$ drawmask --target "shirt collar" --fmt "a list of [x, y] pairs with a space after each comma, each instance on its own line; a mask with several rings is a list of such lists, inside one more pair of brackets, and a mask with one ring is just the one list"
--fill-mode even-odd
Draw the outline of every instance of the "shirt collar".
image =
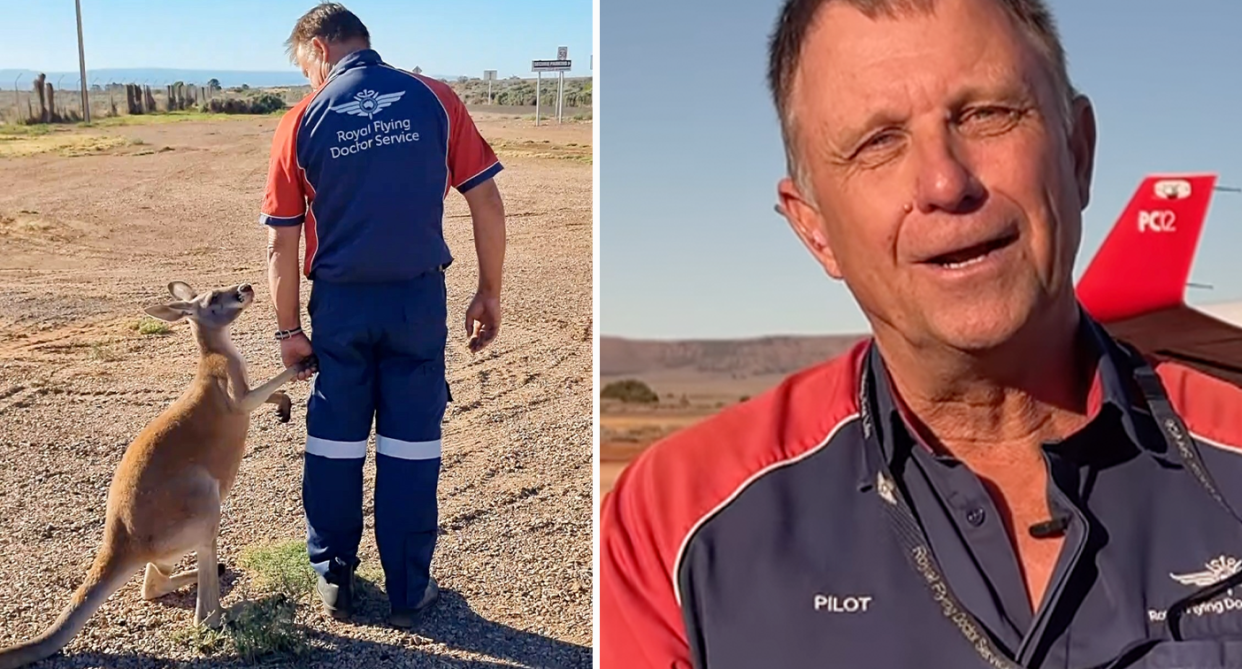
[[328, 78], [330, 79], [349, 69], [362, 66], [378, 64], [382, 62], [378, 52], [373, 49], [362, 49], [349, 54], [340, 59], [330, 72]]
[[[1088, 397], [1089, 425], [1093, 427], [1102, 421], [1118, 421], [1130, 441], [1141, 450], [1166, 461], [1172, 460], [1172, 455], [1158, 432], [1140, 431], [1136, 420], [1150, 422], [1150, 415], [1133, 380], [1129, 358], [1101, 326], [1080, 308], [1080, 334], [1089, 345], [1096, 364], [1095, 376]], [[909, 428], [901, 405], [893, 389], [890, 376], [877, 346], [873, 340], [864, 361], [863, 374], [871, 373], [870, 397], [860, 398], [876, 410], [870, 426], [876, 433], [884, 460], [893, 468], [896, 459], [912, 447], [923, 447], [922, 442]]]

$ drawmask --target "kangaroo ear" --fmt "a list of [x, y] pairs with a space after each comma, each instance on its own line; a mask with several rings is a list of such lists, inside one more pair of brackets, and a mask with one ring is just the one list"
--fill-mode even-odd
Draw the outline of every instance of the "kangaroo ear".
[[157, 305], [145, 308], [144, 312], [151, 316], [164, 321], [171, 322], [179, 321], [193, 311], [193, 306], [187, 302], [173, 302], [165, 305]]
[[184, 282], [179, 281], [175, 281], [168, 284], [168, 289], [171, 295], [176, 298], [183, 301], [188, 301], [193, 300], [197, 293], [189, 285]]

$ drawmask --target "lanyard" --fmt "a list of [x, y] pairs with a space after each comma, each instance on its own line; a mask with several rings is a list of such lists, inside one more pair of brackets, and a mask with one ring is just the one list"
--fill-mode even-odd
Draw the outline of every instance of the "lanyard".
[[[1176, 449], [1184, 465], [1195, 477], [1205, 491], [1238, 523], [1242, 525], [1242, 519], [1220, 494], [1200, 456], [1198, 449], [1185, 424], [1173, 408], [1156, 373], [1137, 351], [1123, 344], [1134, 368], [1134, 375], [1154, 419], [1160, 426], [1165, 436], [1166, 443]], [[1242, 571], [1215, 584], [1204, 587], [1169, 606], [1166, 618], [1171, 635], [1177, 641], [1181, 641], [1180, 618], [1192, 606], [1211, 600], [1230, 589], [1242, 584]]]
[[[891, 526], [907, 560], [922, 580], [943, 614], [971, 645], [987, 665], [999, 669], [1023, 669], [995, 646], [987, 632], [954, 594], [933, 554], [926, 536], [911, 510], [903, 492], [896, 484], [879, 442], [872, 404], [872, 376], [875, 372], [872, 355], [868, 357], [861, 376], [859, 404], [867, 457], [877, 475], [875, 486]], [[1200, 457], [1197, 448], [1184, 423], [1174, 410], [1158, 376], [1136, 350], [1121, 342], [1131, 363], [1134, 376], [1155, 420], [1159, 425], [1169, 446], [1177, 450], [1183, 462], [1210, 496], [1242, 525], [1242, 520], [1219, 493]], [[1180, 617], [1189, 607], [1217, 596], [1230, 587], [1242, 584], [1242, 571], [1232, 578], [1202, 589], [1172, 605], [1167, 614], [1169, 629], [1175, 640], [1180, 640]], [[1151, 642], [1140, 642], [1144, 647]]]

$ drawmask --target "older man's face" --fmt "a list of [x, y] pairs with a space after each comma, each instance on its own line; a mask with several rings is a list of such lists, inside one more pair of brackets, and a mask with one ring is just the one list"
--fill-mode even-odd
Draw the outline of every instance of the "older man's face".
[[1034, 42], [991, 0], [940, 0], [934, 13], [872, 19], [841, 3], [825, 8], [808, 34], [791, 101], [809, 193], [800, 193], [790, 181], [781, 182], [781, 196], [797, 231], [831, 275], [844, 279], [877, 328], [894, 330], [916, 345], [938, 343], [964, 349], [992, 348], [1073, 298], [1072, 270], [1090, 178], [1095, 126], [1085, 99], [1066, 118], [1061, 91]]

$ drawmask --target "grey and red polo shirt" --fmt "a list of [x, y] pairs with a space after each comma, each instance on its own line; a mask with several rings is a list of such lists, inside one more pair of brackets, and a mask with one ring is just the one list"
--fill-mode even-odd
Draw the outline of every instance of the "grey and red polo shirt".
[[[1023, 667], [1242, 667], [1242, 587], [1190, 608], [1180, 618], [1180, 641], [1171, 638], [1166, 613], [1172, 603], [1242, 570], [1242, 523], [1205, 490], [1167, 439], [1133, 380], [1130, 357], [1095, 323], [1085, 319], [1083, 328], [1099, 355], [1086, 427], [1061, 442], [1044, 444], [1051, 506], [1068, 519], [1063, 550], [1044, 601], [1032, 609], [1001, 514], [978, 477], [964, 465], [920, 445], [903, 418], [878, 351], [868, 339], [837, 359], [796, 374], [774, 389], [653, 445], [626, 469], [602, 504], [600, 543], [600, 652], [603, 668], [660, 669], [987, 667], [986, 662], [910, 560], [887, 515], [882, 471], [888, 471], [908, 499], [948, 587], [1003, 657]], [[1159, 362], [1154, 369], [1228, 507], [1242, 509], [1242, 390], [1181, 365]]]

